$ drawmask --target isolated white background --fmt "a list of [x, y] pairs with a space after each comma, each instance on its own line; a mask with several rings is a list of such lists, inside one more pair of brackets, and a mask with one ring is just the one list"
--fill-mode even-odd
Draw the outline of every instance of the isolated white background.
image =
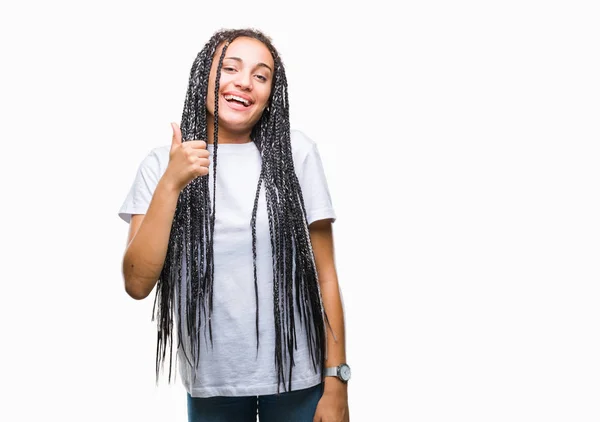
[[133, 1], [74, 2], [55, 0], [5, 3], [0, 9], [1, 205], [1, 421], [186, 421], [185, 392], [179, 383], [154, 385], [155, 329], [150, 317], [154, 295], [138, 303], [125, 294], [119, 269], [128, 227], [116, 216], [141, 160], [151, 148], [170, 142], [170, 121], [179, 121], [192, 59], [218, 28], [252, 26], [269, 33], [284, 58], [289, 78], [292, 124], [319, 143], [338, 219], [335, 228], [337, 266], [346, 308], [348, 360], [354, 372], [349, 390], [352, 421], [464, 421], [600, 421], [599, 158], [600, 75], [598, 13], [589, 1], [443, 1], [395, 2]]

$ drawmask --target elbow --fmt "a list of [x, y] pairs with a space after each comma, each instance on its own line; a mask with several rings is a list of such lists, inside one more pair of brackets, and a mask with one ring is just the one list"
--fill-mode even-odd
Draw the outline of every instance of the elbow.
[[156, 272], [144, 262], [140, 263], [139, 260], [134, 259], [130, 254], [126, 253], [123, 259], [122, 266], [122, 274], [124, 282], [124, 287], [127, 294], [132, 298], [136, 300], [142, 300], [149, 296], [160, 276], [160, 272]]
[[136, 300], [142, 300], [146, 298], [149, 294], [149, 292], [144, 291], [138, 287], [136, 287], [137, 285], [133, 282], [125, 280], [125, 290], [128, 295], [132, 298]]
[[128, 271], [128, 268], [132, 270], [133, 265], [130, 266], [124, 265], [122, 274], [123, 276], [125, 292], [132, 298], [136, 300], [140, 300], [144, 299], [148, 296], [150, 292], [144, 287], [143, 281], [136, 277], [133, 271]]

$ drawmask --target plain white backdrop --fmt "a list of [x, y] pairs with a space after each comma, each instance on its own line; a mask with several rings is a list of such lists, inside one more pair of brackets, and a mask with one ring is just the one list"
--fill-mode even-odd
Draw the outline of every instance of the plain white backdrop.
[[334, 227], [337, 266], [346, 309], [347, 355], [354, 373], [349, 389], [352, 422], [392, 421], [421, 422], [600, 421], [599, 192], [599, 14], [592, 1], [471, 1], [369, 2], [131, 1], [78, 2], [57, 0], [4, 3], [0, 11], [1, 199], [2, 288], [1, 419], [5, 421], [186, 421], [185, 391], [179, 382], [154, 384], [156, 325], [150, 321], [154, 296], [136, 302], [124, 293], [120, 267], [128, 227], [116, 216], [141, 160], [151, 148], [170, 142], [170, 121], [179, 121], [192, 60], [215, 30], [225, 27], [256, 27], [270, 35], [283, 56], [289, 80], [292, 125], [318, 142], [338, 218]]

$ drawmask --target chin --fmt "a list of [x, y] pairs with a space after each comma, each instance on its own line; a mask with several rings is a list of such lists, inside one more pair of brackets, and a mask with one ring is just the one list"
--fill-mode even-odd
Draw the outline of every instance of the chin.
[[245, 133], [251, 131], [255, 123], [252, 123], [247, 120], [232, 119], [224, 118], [224, 119], [219, 116], [219, 123], [220, 127], [230, 132], [239, 133]]
[[247, 117], [242, 116], [238, 115], [232, 115], [229, 113], [219, 113], [219, 122], [220, 126], [228, 130], [236, 132], [244, 132], [251, 131], [253, 127], [258, 121], [259, 119], [254, 120]]

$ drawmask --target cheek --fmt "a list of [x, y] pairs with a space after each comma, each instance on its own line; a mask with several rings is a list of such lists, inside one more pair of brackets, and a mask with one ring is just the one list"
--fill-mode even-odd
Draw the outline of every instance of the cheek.
[[272, 91], [268, 88], [261, 92], [260, 97], [261, 106], [263, 109], [267, 107], [268, 105], [269, 100], [271, 92]]
[[[215, 83], [216, 69], [211, 69], [208, 80], [208, 90], [207, 94], [209, 94], [213, 95], [214, 93]], [[220, 84], [222, 84], [222, 79], [221, 77]]]
[[208, 110], [212, 112], [214, 108], [214, 96], [211, 91], [208, 91], [206, 98], [206, 103], [205, 105]]
[[207, 89], [206, 102], [206, 106], [210, 108], [211, 110], [214, 109], [215, 96], [214, 95], [214, 89], [215, 87], [214, 80], [211, 75], [209, 79], [209, 81]]

